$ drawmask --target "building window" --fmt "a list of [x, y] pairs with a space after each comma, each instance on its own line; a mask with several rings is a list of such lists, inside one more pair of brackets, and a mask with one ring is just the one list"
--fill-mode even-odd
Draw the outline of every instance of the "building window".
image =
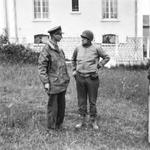
[[115, 44], [116, 42], [116, 35], [114, 34], [106, 34], [104, 35], [103, 35], [102, 39], [102, 43], [107, 44]]
[[72, 11], [74, 12], [78, 12], [79, 10], [79, 1], [77, 0], [72, 0]]
[[118, 5], [117, 0], [102, 0], [102, 18], [105, 19], [117, 19], [118, 17]]
[[148, 15], [143, 15], [143, 36], [145, 37], [149, 37], [150, 35], [150, 16]]
[[48, 41], [49, 36], [44, 34], [36, 34], [38, 35], [34, 35], [34, 43], [36, 44], [40, 44], [44, 43]]
[[34, 19], [48, 19], [49, 17], [49, 0], [34, 0]]

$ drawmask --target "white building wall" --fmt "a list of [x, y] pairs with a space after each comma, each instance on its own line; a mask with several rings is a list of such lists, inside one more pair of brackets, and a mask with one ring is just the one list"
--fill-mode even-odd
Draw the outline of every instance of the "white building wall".
[[5, 7], [4, 0], [0, 0], [0, 19], [1, 17], [0, 22], [0, 35], [3, 34], [4, 30], [6, 26], [5, 25], [5, 8], [4, 10]]
[[139, 37], [143, 37], [143, 15], [149, 15], [150, 17], [150, 0], [138, 0], [138, 35]]
[[10, 41], [15, 42], [16, 41], [15, 37], [16, 39], [15, 30], [15, 25], [14, 10], [14, 0], [7, 0], [7, 8], [8, 22], [8, 28], [10, 29], [8, 29]]
[[[91, 29], [95, 34], [95, 37], [96, 41], [101, 42], [102, 35], [112, 33], [116, 34], [120, 36], [120, 40], [123, 41], [125, 40], [126, 36], [134, 36], [134, 29], [135, 19], [134, 15], [135, 11], [134, 4], [134, 0], [124, 0], [118, 1], [118, 13], [119, 17], [117, 21], [112, 21], [106, 22], [102, 20], [102, 1], [98, 0], [79, 0], [80, 4], [79, 5], [80, 10], [80, 14], [75, 14], [71, 13], [71, 0], [65, 0], [65, 2], [60, 0], [55, 0], [55, 3], [53, 0], [53, 5], [58, 7], [53, 7], [52, 12], [52, 22], [55, 17], [55, 21], [62, 24], [64, 31], [66, 34], [66, 36], [73, 36], [71, 35], [79, 36], [83, 30], [87, 29]], [[58, 12], [57, 8], [58, 9], [60, 10]]]
[[[79, 5], [80, 13], [76, 14], [71, 13], [71, 0], [50, 0], [49, 4], [50, 14], [50, 19], [46, 21], [42, 22], [43, 21], [35, 21], [33, 18], [33, 0], [16, 0], [17, 18], [17, 23], [18, 35], [20, 39], [20, 41], [25, 38], [26, 38], [26, 42], [34, 43], [33, 42], [34, 38], [33, 38], [35, 34], [47, 34], [47, 30], [53, 25], [55, 24], [62, 25], [63, 31], [65, 32], [64, 36], [72, 36], [70, 37], [76, 36], [80, 36], [81, 32], [86, 29], [89, 29], [93, 31], [95, 35], [95, 38], [96, 42], [101, 42], [103, 33], [104, 34], [109, 34], [111, 33], [119, 35], [119, 40], [120, 42], [124, 42], [127, 36], [129, 36], [134, 37], [135, 33], [135, 8], [134, 4], [135, 0], [118, 0], [118, 13], [119, 17], [117, 21], [103, 21], [101, 17], [102, 15], [102, 9], [101, 0], [79, 0], [80, 4]], [[13, 7], [12, 0], [8, 0], [9, 2], [9, 21], [11, 37], [13, 38], [15, 34], [14, 33], [14, 27], [13, 18], [14, 20]]]

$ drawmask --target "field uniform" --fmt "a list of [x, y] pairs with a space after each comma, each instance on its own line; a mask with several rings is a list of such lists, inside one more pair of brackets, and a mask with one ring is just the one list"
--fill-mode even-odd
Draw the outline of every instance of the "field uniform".
[[67, 65], [66, 67], [65, 57], [63, 51], [60, 49], [59, 48], [57, 44], [50, 40], [45, 46], [40, 54], [38, 62], [38, 66], [39, 74], [41, 80], [44, 86], [47, 82], [48, 83], [50, 84], [50, 88], [47, 92], [48, 96], [49, 96], [47, 110], [47, 120], [48, 118], [47, 124], [48, 128], [53, 129], [57, 128], [58, 127], [63, 123], [65, 111], [65, 95], [68, 84], [70, 79], [67, 70]]
[[97, 70], [98, 70], [97, 66], [99, 62], [99, 58], [102, 57], [103, 59], [100, 63], [101, 66], [104, 66], [109, 60], [109, 56], [100, 48], [95, 47], [97, 46], [91, 45], [90, 47], [86, 48], [82, 46], [77, 47], [74, 52], [73, 54], [72, 61], [73, 67], [73, 71], [75, 71], [77, 72], [76, 79], [77, 89], [78, 97], [79, 103], [78, 101], [79, 107], [79, 113], [82, 115], [86, 115], [87, 113], [87, 93], [89, 97], [90, 109], [90, 116], [92, 117], [96, 117], [97, 112], [96, 109], [96, 105], [97, 93], [99, 85], [99, 81], [98, 74]]
[[[84, 45], [79, 46], [75, 49], [73, 54], [72, 59], [73, 72], [76, 72], [75, 79], [76, 79], [77, 95], [78, 101], [78, 105], [79, 113], [83, 121], [84, 121], [87, 114], [87, 96], [89, 99], [89, 103], [90, 107], [89, 112], [91, 121], [93, 121], [94, 122], [97, 115], [96, 103], [98, 90], [99, 84], [98, 72], [98, 68], [104, 66], [109, 60], [110, 59], [108, 55], [103, 51], [101, 47], [98, 47], [92, 44], [88, 45], [90, 46], [82, 46]], [[91, 42], [93, 38], [91, 32], [87, 31], [90, 34], [89, 39], [90, 40], [91, 38]], [[102, 61], [99, 62], [99, 59], [102, 58]], [[83, 32], [81, 36], [87, 36], [85, 35], [87, 34], [83, 35]], [[88, 35], [87, 37], [84, 38], [88, 38]]]

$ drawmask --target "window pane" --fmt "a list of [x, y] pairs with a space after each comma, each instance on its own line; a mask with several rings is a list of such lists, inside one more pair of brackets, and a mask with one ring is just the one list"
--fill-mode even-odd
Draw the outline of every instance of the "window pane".
[[102, 41], [103, 39], [102, 43], [109, 44], [115, 44], [116, 42], [116, 35], [114, 34], [107, 34], [103, 35]]
[[110, 18], [117, 18], [117, 0], [110, 0], [110, 14], [111, 14]]
[[34, 43], [38, 44], [42, 43], [46, 43], [44, 42], [48, 41], [48, 35], [40, 34], [36, 35], [34, 35]]
[[34, 0], [34, 18], [49, 18], [49, 0]]
[[43, 9], [42, 7], [43, 18], [48, 18], [49, 16], [48, 15], [49, 11], [48, 6], [48, 0], [43, 0], [43, 4], [42, 2], [43, 6], [42, 4]]
[[41, 18], [41, 5], [40, 0], [34, 0], [34, 18]]
[[79, 11], [79, 7], [78, 0], [72, 0], [72, 11]]
[[117, 1], [118, 0], [103, 0], [102, 3], [102, 17], [103, 19], [108, 18], [106, 19], [111, 18], [117, 18], [118, 16], [117, 11], [118, 13], [117, 6], [118, 8], [117, 4], [118, 6]]
[[34, 18], [38, 18], [36, 16], [36, 0], [34, 0]]
[[48, 13], [43, 13], [43, 18], [48, 18]]
[[109, 1], [107, 0], [103, 0], [102, 3], [102, 18], [104, 19], [105, 18], [109, 18]]
[[115, 4], [114, 8], [115, 6], [114, 10], [115, 8], [115, 13], [114, 14], [115, 18], [118, 18], [118, 5], [117, 0], [115, 0], [114, 4]]

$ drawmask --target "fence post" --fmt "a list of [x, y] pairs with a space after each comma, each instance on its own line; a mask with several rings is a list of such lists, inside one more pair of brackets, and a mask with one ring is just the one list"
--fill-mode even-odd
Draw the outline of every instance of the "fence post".
[[[150, 144], [150, 81], [149, 79], [148, 90], [148, 141]], [[149, 53], [150, 55], [150, 38], [147, 38], [147, 46], [146, 44], [147, 52], [147, 58], [149, 58], [150, 57]], [[149, 69], [150, 69], [150, 68], [149, 67]]]
[[116, 66], [118, 63], [118, 59], [119, 53], [118, 48], [119, 50], [119, 45], [118, 36], [116, 34], [115, 47], [115, 56]]
[[148, 141], [150, 144], [150, 81], [149, 79], [148, 90]]

